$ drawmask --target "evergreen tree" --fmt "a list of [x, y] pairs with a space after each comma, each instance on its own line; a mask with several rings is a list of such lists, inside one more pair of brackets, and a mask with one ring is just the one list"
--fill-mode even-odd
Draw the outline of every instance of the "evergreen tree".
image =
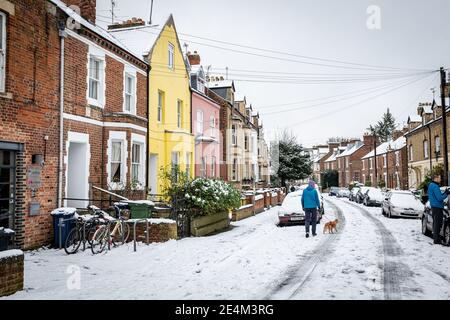
[[368, 129], [371, 134], [376, 134], [378, 138], [378, 140], [382, 143], [389, 141], [392, 137], [394, 131], [396, 127], [396, 122], [394, 117], [388, 108], [386, 112], [385, 114], [384, 112], [382, 119], [374, 126], [370, 125]]
[[312, 174], [312, 165], [309, 154], [305, 152], [301, 144], [299, 144], [295, 136], [285, 131], [279, 141], [272, 144], [272, 159], [275, 159], [274, 155], [277, 154], [278, 161], [275, 173], [281, 181], [281, 185], [285, 187], [287, 186], [287, 182], [291, 180], [298, 180], [306, 178]]

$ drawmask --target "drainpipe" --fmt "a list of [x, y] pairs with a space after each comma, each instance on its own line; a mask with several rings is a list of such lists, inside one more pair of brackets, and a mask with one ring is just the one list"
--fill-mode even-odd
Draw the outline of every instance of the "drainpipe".
[[62, 199], [63, 191], [62, 193], [63, 179], [63, 167], [64, 145], [64, 125], [63, 121], [64, 105], [64, 59], [65, 47], [64, 49], [65, 42], [64, 42], [67, 35], [63, 21], [59, 26], [60, 48], [60, 99], [59, 122], [60, 126], [59, 135], [59, 156], [58, 179], [58, 195], [57, 199], [58, 207], [62, 207]]
[[432, 167], [432, 157], [433, 159], [432, 152], [431, 135], [431, 130], [430, 125], [426, 126], [428, 127], [429, 137], [428, 141], [429, 147], [428, 145], [429, 149], [430, 166], [430, 173], [431, 173], [433, 168]]
[[147, 102], [146, 106], [147, 112], [147, 132], [146, 139], [147, 143], [146, 152], [146, 181], [147, 195], [152, 192], [157, 193], [153, 190], [149, 192], [149, 176], [150, 166], [149, 168], [150, 162], [150, 157], [149, 153], [150, 149], [150, 93], [149, 95], [150, 87], [150, 75], [151, 67], [152, 66], [148, 65], [147, 70], [147, 75], [146, 94], [146, 98]]

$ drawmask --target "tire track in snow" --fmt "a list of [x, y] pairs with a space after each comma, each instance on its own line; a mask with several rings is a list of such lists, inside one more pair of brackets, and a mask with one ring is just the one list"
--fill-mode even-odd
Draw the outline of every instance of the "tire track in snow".
[[367, 210], [355, 204], [346, 201], [346, 204], [357, 209], [370, 221], [375, 225], [381, 237], [383, 249], [383, 272], [384, 298], [387, 300], [396, 300], [401, 299], [402, 295], [400, 282], [404, 274], [411, 274], [411, 272], [407, 266], [401, 263], [399, 258], [403, 253], [403, 251], [392, 234], [379, 219], [374, 216]]
[[289, 268], [287, 277], [274, 288], [263, 300], [284, 300], [293, 299], [297, 293], [301, 290], [303, 286], [309, 279], [318, 264], [326, 260], [326, 259], [332, 252], [331, 248], [335, 243], [345, 226], [345, 217], [342, 210], [333, 203], [328, 200], [325, 200], [332, 208], [340, 222], [337, 233], [329, 235], [319, 242], [315, 250], [314, 250], [305, 257], [300, 260], [297, 264]]

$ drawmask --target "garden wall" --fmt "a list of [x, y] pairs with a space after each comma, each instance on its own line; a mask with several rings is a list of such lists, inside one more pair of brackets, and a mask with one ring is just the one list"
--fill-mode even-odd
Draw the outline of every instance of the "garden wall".
[[0, 252], [0, 297], [10, 295], [15, 293], [15, 292], [23, 290], [24, 274], [24, 253], [20, 250], [10, 250], [6, 251]]
[[[177, 225], [174, 220], [164, 219], [150, 219], [149, 228], [149, 243], [161, 243], [166, 242], [173, 239], [175, 240], [178, 238], [177, 233]], [[136, 239], [145, 243], [147, 242], [146, 233], [146, 223], [138, 223], [136, 229]], [[133, 241], [133, 224], [129, 224], [131, 229], [130, 234], [129, 241]]]
[[252, 204], [248, 204], [248, 205], [243, 206], [240, 208], [233, 211], [232, 216], [232, 221], [239, 221], [250, 217], [253, 216], [253, 206]]

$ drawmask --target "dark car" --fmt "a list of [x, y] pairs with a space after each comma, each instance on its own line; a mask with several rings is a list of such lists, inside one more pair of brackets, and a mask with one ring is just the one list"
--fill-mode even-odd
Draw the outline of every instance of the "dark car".
[[[279, 222], [279, 226], [283, 226], [301, 224], [305, 224], [305, 214], [302, 208], [301, 201], [303, 190], [300, 190], [295, 192], [288, 194], [285, 198], [278, 212]], [[320, 209], [317, 216], [317, 223], [321, 223], [320, 222], [324, 213], [324, 209], [322, 196], [319, 191], [319, 198], [321, 205]]]
[[360, 189], [360, 187], [353, 187], [351, 191], [350, 190], [349, 199], [351, 201], [356, 201], [356, 196], [358, 192]]
[[[444, 214], [442, 226], [440, 233], [441, 238], [442, 237], [444, 245], [449, 246], [450, 244], [450, 216], [448, 204], [448, 198], [444, 200]], [[430, 202], [428, 201], [425, 206], [425, 209], [423, 213], [421, 218], [422, 222], [422, 233], [427, 236], [432, 236], [433, 222], [433, 218], [431, 210]], [[447, 188], [441, 188], [442, 193]]]
[[329, 196], [338, 196], [340, 189], [339, 187], [331, 187], [329, 194]]

